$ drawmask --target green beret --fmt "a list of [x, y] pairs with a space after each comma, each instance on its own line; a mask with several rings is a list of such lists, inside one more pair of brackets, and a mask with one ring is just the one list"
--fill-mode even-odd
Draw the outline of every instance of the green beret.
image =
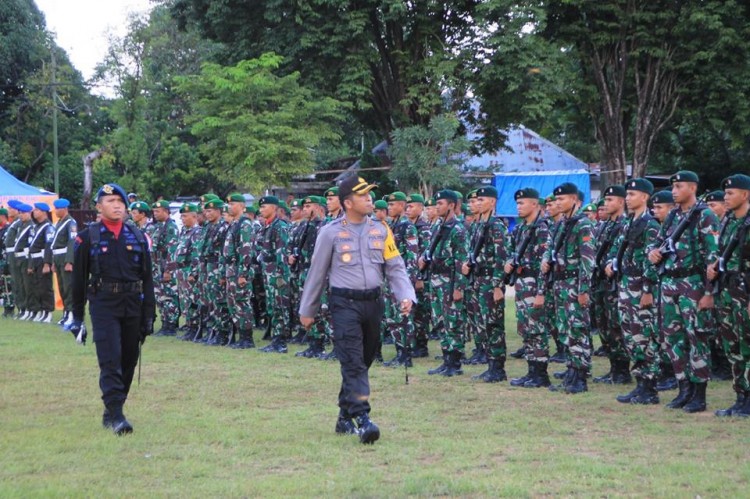
[[455, 194], [457, 199], [459, 199], [463, 200], [464, 196], [463, 195], [460, 191], [453, 191]]
[[402, 201], [406, 202], [407, 198], [406, 194], [400, 191], [396, 191], [387, 196], [387, 200], [388, 202], [395, 201]]
[[626, 197], [626, 190], [624, 186], [620, 185], [611, 185], [604, 190], [603, 196], [619, 197], [624, 198]]
[[627, 181], [625, 188], [628, 190], [644, 192], [650, 195], [654, 192], [654, 187], [652, 183], [648, 180], [644, 178], [637, 178]]
[[212, 193], [203, 194], [200, 198], [201, 203], [205, 204], [207, 202], [211, 200], [221, 200], [221, 198], [215, 194]]
[[303, 204], [316, 204], [325, 207], [326, 205], [326, 198], [321, 196], [320, 196], [310, 195], [312, 196], [308, 196], [303, 200]]
[[547, 203], [555, 201], [556, 199], [554, 195], [555, 194], [549, 194], [545, 199], [545, 203]]
[[719, 190], [711, 192], [706, 196], [706, 202], [723, 202], [724, 200], [724, 191], [722, 190]]
[[449, 190], [445, 188], [444, 190], [438, 191], [435, 195], [435, 201], [442, 200], [446, 200], [450, 202], [457, 203], [458, 201], [458, 197], [456, 191]]
[[423, 196], [420, 194], [414, 193], [416, 194], [410, 194], [407, 198], [407, 203], [416, 203], [425, 204], [425, 200]]
[[603, 207], [605, 202], [605, 200], [603, 199], [599, 199], [596, 203], [596, 207], [599, 208]]
[[324, 194], [324, 197], [338, 196], [339, 192], [339, 187], [337, 186], [333, 186], [326, 190]]
[[530, 188], [524, 188], [515, 192], [514, 197], [515, 200], [524, 199], [539, 199], [539, 194], [537, 190]]
[[216, 209], [221, 210], [224, 208], [225, 204], [219, 199], [212, 199], [205, 203], [204, 204], [204, 209]]
[[669, 190], [664, 190], [656, 192], [652, 195], [650, 201], [654, 204], [673, 204], [674, 202], [672, 192]]
[[424, 204], [425, 204], [426, 207], [431, 207], [436, 205], [436, 202], [433, 196], [430, 198], [426, 199]]
[[567, 182], [560, 185], [553, 190], [553, 195], [557, 196], [562, 195], [578, 195], [578, 189], [576, 185], [569, 182]]
[[152, 205], [152, 209], [160, 208], [164, 208], [168, 210], [170, 209], [170, 205], [168, 201], [164, 200], [159, 200], [161, 201], [154, 202]]
[[7, 216], [9, 215], [8, 210], [4, 208], [0, 208], [0, 216]]
[[291, 207], [294, 208], [301, 208], [303, 203], [303, 200], [301, 199], [294, 199], [291, 204]]
[[587, 204], [581, 209], [585, 212], [595, 212], [597, 211], [597, 207], [592, 203], [588, 203], [590, 204]]
[[279, 201], [278, 204], [278, 206], [284, 210], [287, 214], [287, 215], [291, 215], [291, 210], [288, 204], [284, 201]]
[[253, 205], [247, 205], [245, 209], [245, 213], [252, 214], [257, 214], [257, 208]]
[[142, 201], [137, 201], [132, 203], [131, 203], [129, 207], [129, 210], [137, 210], [143, 213], [148, 213], [152, 212], [150, 207], [146, 202]]
[[670, 184], [674, 184], [676, 182], [686, 182], [699, 183], [699, 179], [698, 175], [694, 172], [686, 170], [681, 170], [683, 171], [679, 171], [669, 178]]
[[259, 207], [265, 204], [272, 204], [277, 206], [281, 205], [279, 199], [275, 196], [264, 196], [259, 199], [258, 203]]
[[238, 202], [245, 203], [246, 201], [243, 195], [239, 193], [232, 193], [227, 196], [226, 201], [229, 202]]
[[546, 200], [545, 198], [540, 198], [542, 197], [538, 198], [539, 204], [542, 206], [546, 206], [547, 201]]
[[722, 182], [721, 187], [725, 190], [730, 188], [746, 190], [750, 190], [750, 176], [743, 174], [736, 174], [725, 178]]
[[484, 186], [476, 189], [476, 193], [477, 197], [488, 197], [492, 198], [497, 199], [498, 195], [497, 189], [493, 186]]
[[469, 199], [475, 199], [478, 197], [477, 190], [475, 189], [468, 192], [466, 198]]
[[198, 213], [199, 211], [199, 207], [197, 204], [189, 203], [184, 203], [181, 207], [179, 211], [181, 213]]
[[388, 205], [386, 201], [382, 200], [376, 200], [374, 204], [374, 209], [387, 209], [388, 207]]

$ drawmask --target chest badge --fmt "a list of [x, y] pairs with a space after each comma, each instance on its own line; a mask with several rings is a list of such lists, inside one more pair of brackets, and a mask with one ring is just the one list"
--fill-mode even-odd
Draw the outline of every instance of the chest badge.
[[376, 240], [373, 242], [373, 246], [378, 249], [382, 249], [383, 245], [383, 244], [380, 240]]
[[341, 258], [344, 263], [348, 263], [351, 261], [352, 257], [353, 256], [349, 253], [344, 253]]

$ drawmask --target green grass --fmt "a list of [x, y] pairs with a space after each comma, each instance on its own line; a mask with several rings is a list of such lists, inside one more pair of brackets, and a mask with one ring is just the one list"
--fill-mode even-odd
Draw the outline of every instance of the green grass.
[[[470, 366], [463, 377], [448, 379], [425, 375], [437, 362], [419, 358], [405, 386], [403, 371], [374, 366], [371, 371], [373, 418], [381, 427], [382, 437], [374, 446], [363, 446], [354, 438], [333, 434], [340, 377], [338, 364], [278, 355], [199, 346], [165, 338], [150, 338], [144, 346], [142, 384], [133, 386], [125, 411], [136, 432], [120, 439], [100, 427], [101, 406], [94, 346], [81, 347], [55, 326], [2, 320], [0, 326], [1, 373], [0, 380], [0, 497], [57, 496], [187, 496], [191, 497], [262, 496], [392, 497], [397, 496], [609, 496], [742, 497], [750, 490], [750, 468], [747, 463], [750, 434], [750, 421], [717, 419], [711, 410], [732, 404], [730, 382], [710, 383], [708, 412], [692, 416], [660, 406], [630, 407], [613, 400], [624, 388], [590, 384], [590, 393], [573, 396], [470, 381], [482, 368]], [[510, 359], [507, 367], [510, 377], [524, 374], [525, 362]], [[519, 346], [513, 319], [509, 320], [509, 349]], [[606, 362], [596, 359], [595, 375], [607, 369]], [[385, 358], [393, 357], [393, 347], [385, 347]]]

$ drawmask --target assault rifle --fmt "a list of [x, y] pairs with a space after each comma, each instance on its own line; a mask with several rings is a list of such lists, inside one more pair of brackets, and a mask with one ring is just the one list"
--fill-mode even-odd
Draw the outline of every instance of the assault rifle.
[[512, 269], [511, 272], [506, 274], [504, 280], [504, 284], [511, 286], [514, 286], [517, 279], [517, 271], [520, 266], [521, 259], [522, 259], [526, 252], [528, 247], [535, 236], [536, 231], [543, 218], [540, 211], [537, 216], [534, 222], [530, 228], [527, 237], [522, 242], [517, 250], [514, 254], [512, 263], [511, 264]]
[[701, 196], [688, 212], [675, 229], [661, 244], [658, 249], [662, 258], [657, 270], [659, 276], [663, 275], [666, 270], [666, 263], [669, 257], [676, 254], [676, 245], [685, 231], [689, 227], [697, 213], [706, 207], [704, 203], [709, 193], [707, 192]]
[[445, 223], [442, 223], [437, 234], [434, 235], [427, 251], [423, 254], [422, 258], [425, 264], [424, 268], [420, 271], [420, 280], [424, 281], [428, 279], [430, 272], [430, 267], [433, 260], [434, 253], [439, 243], [448, 231], [446, 229]]
[[750, 225], [750, 215], [746, 215], [744, 218], [742, 223], [733, 236], [729, 243], [720, 256], [717, 265], [717, 276], [713, 282], [713, 293], [716, 294], [720, 291], [720, 287], [726, 274], [726, 263], [731, 259], [732, 255], [744, 238]]
[[302, 258], [301, 250], [304, 246], [307, 240], [310, 227], [313, 216], [313, 213], [311, 213], [306, 222], [303, 231], [302, 235], [300, 239], [299, 244], [293, 246], [292, 251], [292, 255], [295, 259], [294, 264], [290, 267], [291, 273], [297, 273], [301, 264], [301, 256]]
[[472, 250], [469, 256], [469, 263], [468, 261], [469, 273], [466, 278], [471, 279], [477, 264], [477, 259], [481, 252], [486, 242], [487, 235], [489, 224], [489, 217], [480, 231], [477, 232], [478, 236], [472, 246]]

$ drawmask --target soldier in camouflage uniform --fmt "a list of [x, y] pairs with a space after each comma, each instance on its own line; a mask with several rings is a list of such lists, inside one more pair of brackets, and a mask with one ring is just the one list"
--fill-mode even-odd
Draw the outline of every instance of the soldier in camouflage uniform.
[[239, 349], [254, 348], [253, 331], [253, 311], [251, 306], [252, 288], [252, 283], [254, 275], [255, 245], [255, 235], [253, 231], [252, 222], [244, 216], [246, 205], [244, 197], [239, 192], [227, 196], [228, 208], [233, 220], [228, 228], [224, 244], [222, 258], [224, 262], [229, 316], [237, 329], [239, 340], [231, 345], [232, 348]]
[[[300, 277], [299, 266], [289, 263], [290, 275], [290, 281], [289, 285], [290, 291], [290, 333], [292, 336], [289, 343], [300, 344], [304, 343], [306, 332], [301, 326], [296, 311], [298, 307], [300, 294]], [[289, 238], [289, 242], [284, 250], [286, 255], [287, 260], [296, 253], [299, 254], [299, 242], [306, 226], [306, 219], [303, 219], [302, 199], [293, 199], [290, 206], [291, 214], [288, 226]]]
[[[430, 317], [430, 302], [422, 275], [418, 272], [418, 277], [415, 283], [415, 289], [418, 301], [413, 310], [413, 319], [415, 334], [415, 347], [412, 353], [412, 357], [429, 357], [428, 336]], [[407, 197], [406, 214], [409, 219], [417, 228], [418, 240], [418, 256], [423, 254], [428, 248], [431, 236], [430, 225], [423, 216], [425, 200], [421, 194], [411, 194]]]
[[609, 251], [606, 275], [617, 284], [619, 320], [626, 350], [632, 365], [632, 374], [636, 377], [637, 385], [629, 394], [617, 396], [616, 400], [622, 403], [645, 404], [659, 404], [659, 399], [656, 384], [659, 373], [659, 344], [655, 321], [654, 290], [657, 286], [658, 280], [654, 267], [648, 263], [646, 256], [646, 248], [651, 245], [658, 235], [660, 225], [649, 213], [647, 207], [648, 200], [653, 191], [653, 185], [647, 179], [632, 179], [626, 183], [626, 203], [629, 214], [616, 234], [616, 239]]
[[153, 233], [153, 225], [149, 219], [151, 215], [151, 208], [145, 201], [136, 201], [129, 205], [130, 216], [133, 223], [140, 229], [151, 237]]
[[176, 273], [180, 303], [180, 309], [185, 319], [185, 333], [179, 338], [186, 341], [194, 339], [200, 326], [200, 298], [199, 294], [200, 286], [200, 259], [203, 231], [198, 222], [198, 206], [187, 202], [180, 207], [180, 214], [183, 226], [179, 236], [175, 253]]
[[5, 240], [5, 236], [9, 228], [13, 224], [8, 222], [9, 214], [9, 210], [4, 208], [0, 208], [0, 303], [3, 308], [3, 317], [12, 317], [15, 307], [12, 290], [12, 280], [10, 272], [10, 265], [8, 261], [10, 252], [6, 251]]
[[[659, 313], [668, 351], [679, 386], [678, 396], [668, 404], [668, 408], [680, 408], [689, 413], [706, 411], [706, 388], [710, 373], [710, 351], [706, 334], [714, 305], [711, 286], [705, 279], [705, 269], [716, 261], [718, 249], [718, 219], [706, 206], [697, 204], [696, 193], [699, 181], [695, 172], [681, 171], [670, 177], [674, 201], [678, 206], [671, 212], [661, 228], [655, 247], [649, 252], [649, 261], [658, 266], [661, 276]], [[684, 218], [688, 228], [678, 237], [671, 237]], [[674, 254], [661, 245], [665, 242], [674, 243]]]
[[507, 228], [502, 220], [495, 215], [498, 192], [493, 186], [479, 188], [471, 193], [471, 198], [475, 199], [475, 213], [477, 228], [469, 250], [468, 258], [462, 266], [461, 273], [470, 279], [470, 287], [476, 306], [472, 313], [468, 314], [471, 326], [475, 335], [482, 343], [478, 348], [487, 353], [488, 370], [472, 379], [490, 383], [506, 380], [507, 376], [504, 369], [507, 351], [505, 333], [505, 320], [504, 316], [505, 304], [505, 264], [508, 259], [510, 245]]
[[[478, 321], [472, 319], [472, 316], [477, 317], [480, 312], [479, 299], [470, 280], [469, 285], [464, 291], [463, 304], [463, 314], [459, 322], [464, 328], [466, 341], [471, 341], [473, 336], [475, 346], [470, 357], [461, 359], [463, 364], [472, 365], [487, 364], [488, 356], [486, 349], [487, 339], [484, 335], [486, 331], [479, 327]], [[468, 249], [470, 256], [477, 239], [482, 234], [481, 230], [484, 226], [479, 219], [479, 204], [475, 189], [467, 192], [467, 202], [462, 211], [465, 215], [462, 220], [467, 232], [466, 238], [469, 242]]]
[[435, 196], [437, 212], [442, 221], [439, 229], [434, 232], [430, 242], [429, 255], [423, 255], [419, 261], [419, 266], [422, 271], [429, 265], [429, 280], [433, 303], [432, 316], [434, 320], [432, 326], [440, 336], [444, 362], [438, 367], [428, 372], [428, 374], [438, 374], [449, 377], [462, 374], [461, 361], [464, 349], [464, 335], [460, 323], [461, 311], [464, 306], [463, 299], [463, 291], [467, 286], [467, 279], [461, 272], [461, 265], [468, 260], [468, 243], [464, 226], [455, 219], [455, 205], [459, 202], [456, 193], [449, 190], [441, 190]]
[[552, 271], [554, 280], [554, 290], [557, 325], [561, 339], [567, 348], [568, 353], [567, 372], [560, 387], [550, 386], [554, 391], [563, 390], [567, 393], [574, 394], [587, 391], [586, 375], [591, 365], [591, 347], [589, 307], [590, 279], [594, 264], [595, 250], [593, 238], [593, 224], [584, 214], [578, 211], [581, 204], [580, 193], [573, 183], [563, 183], [553, 191], [558, 206], [564, 217], [562, 224], [544, 257], [542, 271], [546, 274]]
[[750, 276], [750, 177], [743, 174], [735, 174], [723, 180], [722, 187], [725, 192], [725, 201], [730, 211], [720, 236], [719, 251], [720, 259], [718, 263], [708, 268], [707, 277], [715, 283], [719, 324], [719, 332], [726, 355], [730, 362], [733, 379], [733, 388], [736, 394], [736, 401], [732, 406], [715, 412], [716, 416], [750, 417], [750, 302], [749, 298]]
[[151, 235], [152, 241], [151, 254], [152, 252], [153, 277], [156, 298], [161, 317], [162, 327], [154, 336], [175, 336], [180, 314], [176, 275], [176, 268], [174, 257], [177, 246], [178, 234], [178, 228], [170, 216], [169, 202], [162, 200], [154, 203], [152, 207], [155, 223]]
[[593, 379], [595, 383], [627, 384], [633, 382], [629, 370], [629, 359], [624, 343], [618, 316], [618, 295], [615, 289], [616, 285], [610, 280], [605, 271], [609, 255], [624, 221], [624, 203], [626, 195], [626, 187], [619, 185], [614, 185], [606, 188], [603, 193], [604, 197], [604, 207], [607, 218], [601, 221], [594, 238], [596, 245], [595, 267], [592, 279], [592, 297], [598, 311], [598, 331], [603, 345], [607, 345], [606, 350], [610, 363], [610, 371], [604, 375]]
[[530, 388], [547, 387], [551, 384], [548, 373], [549, 347], [548, 319], [544, 307], [545, 286], [540, 271], [541, 262], [549, 243], [549, 219], [545, 217], [539, 202], [539, 192], [530, 188], [519, 189], [514, 195], [519, 217], [524, 221], [517, 226], [510, 240], [509, 257], [505, 265], [506, 283], [514, 284], [517, 322], [517, 330], [523, 341], [524, 356], [528, 365], [527, 375], [512, 379], [509, 385]]
[[204, 237], [201, 247], [202, 280], [205, 284], [202, 292], [207, 298], [208, 310], [205, 334], [196, 336], [195, 341], [202, 341], [209, 345], [216, 346], [228, 343], [231, 328], [226, 295], [226, 274], [223, 264], [223, 248], [228, 226], [223, 219], [223, 211], [226, 205], [219, 199], [211, 199], [203, 205], [206, 222]]
[[[418, 275], [417, 260], [419, 252], [419, 242], [417, 228], [408, 218], [405, 214], [407, 197], [405, 193], [397, 191], [388, 195], [387, 205], [388, 215], [390, 219], [390, 228], [395, 240], [396, 246], [403, 259], [408, 276], [413, 287], [416, 283]], [[392, 338], [396, 346], [397, 356], [392, 360], [383, 364], [387, 367], [412, 366], [412, 352], [415, 346], [413, 312], [404, 315], [401, 310], [401, 306], [394, 296], [386, 277], [385, 310], [385, 321], [388, 335]]]
[[289, 286], [290, 276], [289, 267], [284, 250], [288, 243], [288, 223], [277, 217], [279, 201], [275, 196], [266, 196], [259, 199], [260, 214], [265, 220], [265, 224], [259, 236], [257, 247], [258, 257], [262, 270], [266, 295], [266, 304], [269, 316], [272, 343], [260, 350], [266, 353], [272, 352], [284, 353], [288, 351], [286, 343], [289, 333], [290, 322], [289, 311]]
[[[544, 285], [544, 307], [546, 319], [550, 332], [550, 338], [555, 342], [556, 348], [556, 352], [550, 357], [549, 362], [554, 363], [566, 363], [567, 359], [566, 346], [562, 343], [557, 325], [553, 282], [553, 275], [543, 277]], [[545, 210], [549, 228], [547, 249], [552, 245], [563, 223], [563, 216], [554, 195], [550, 194], [545, 200]]]

